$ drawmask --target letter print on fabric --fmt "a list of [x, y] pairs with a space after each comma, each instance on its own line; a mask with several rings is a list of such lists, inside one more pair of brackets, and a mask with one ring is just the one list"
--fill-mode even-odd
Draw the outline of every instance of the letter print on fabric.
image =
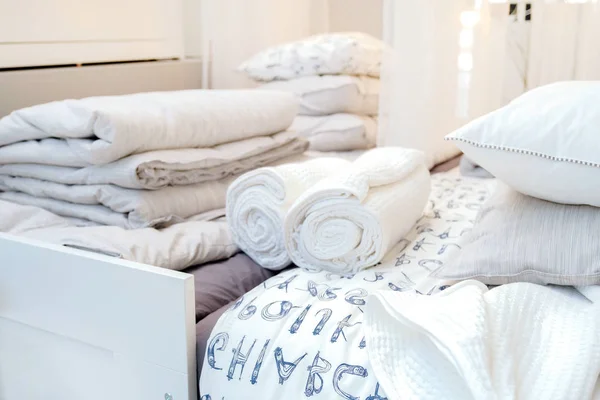
[[283, 351], [280, 347], [275, 349], [274, 355], [277, 366], [277, 370], [279, 375], [279, 383], [283, 385], [286, 380], [289, 379], [292, 374], [300, 362], [308, 354], [306, 353], [291, 362], [284, 360]]
[[225, 332], [221, 332], [212, 337], [209, 342], [207, 349], [207, 360], [210, 367], [217, 370], [221, 370], [223, 369], [216, 366], [215, 351], [216, 350], [220, 351], [224, 351], [228, 343], [229, 339], [229, 335]]
[[318, 394], [322, 391], [323, 387], [324, 381], [323, 375], [328, 372], [331, 368], [331, 363], [325, 359], [320, 356], [320, 352], [317, 353], [312, 363], [308, 368], [309, 373], [305, 388], [305, 392], [306, 397], [310, 397], [314, 395]]
[[352, 400], [359, 400], [360, 397], [351, 394], [346, 392], [342, 388], [342, 382], [341, 382], [345, 375], [348, 375], [362, 378], [366, 378], [368, 375], [367, 369], [361, 366], [357, 365], [350, 365], [345, 363], [339, 365], [336, 369], [333, 376], [333, 386], [336, 393], [345, 399]]

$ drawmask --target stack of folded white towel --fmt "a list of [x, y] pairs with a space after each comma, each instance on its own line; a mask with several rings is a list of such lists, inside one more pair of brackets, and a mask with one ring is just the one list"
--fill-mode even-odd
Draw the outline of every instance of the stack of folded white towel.
[[60, 101], [34, 106], [16, 111], [0, 120], [0, 201], [42, 208], [67, 220], [71, 226], [109, 225], [122, 230], [142, 230], [146, 228], [166, 228], [178, 223], [213, 220], [224, 215], [225, 199], [228, 186], [239, 174], [304, 152], [308, 145], [306, 141], [287, 131], [297, 112], [297, 100], [289, 93], [246, 90], [218, 91], [189, 90], [172, 92], [161, 92]]
[[230, 186], [227, 197], [227, 217], [234, 239], [238, 246], [263, 267], [276, 270], [284, 268], [293, 262], [298, 266], [313, 270], [326, 270], [341, 274], [349, 274], [377, 264], [395, 244], [407, 234], [421, 216], [430, 192], [430, 176], [423, 153], [415, 150], [389, 147], [369, 150], [353, 162], [337, 158], [319, 158], [302, 162], [258, 169], [242, 176]]
[[380, 69], [384, 44], [379, 40], [364, 33], [352, 32], [316, 35], [303, 40], [266, 49], [242, 64], [239, 69], [252, 79], [260, 83], [259, 89], [291, 92], [298, 96], [300, 103], [299, 113], [291, 128], [310, 141], [310, 149], [318, 151], [342, 151], [366, 149], [374, 147], [376, 142], [380, 87]]

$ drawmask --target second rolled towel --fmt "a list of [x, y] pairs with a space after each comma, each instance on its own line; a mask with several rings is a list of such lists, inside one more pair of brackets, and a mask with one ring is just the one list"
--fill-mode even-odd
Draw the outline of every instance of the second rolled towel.
[[430, 175], [425, 163], [424, 154], [419, 151], [401, 148], [385, 147], [368, 151], [347, 167], [318, 182], [299, 197], [289, 211], [284, 223], [285, 244], [291, 259], [298, 266], [310, 269], [325, 270], [341, 274], [350, 274], [377, 264], [393, 246], [407, 234], [421, 216], [430, 192]]
[[283, 269], [291, 263], [285, 247], [283, 232], [283, 221], [290, 207], [300, 195], [321, 180], [351, 166], [351, 162], [338, 158], [327, 157], [319, 158], [311, 158], [307, 156], [299, 156], [293, 162], [277, 166], [260, 168], [245, 174], [236, 180], [228, 189], [226, 207], [227, 220], [235, 242], [247, 255], [264, 268], [275, 270]]

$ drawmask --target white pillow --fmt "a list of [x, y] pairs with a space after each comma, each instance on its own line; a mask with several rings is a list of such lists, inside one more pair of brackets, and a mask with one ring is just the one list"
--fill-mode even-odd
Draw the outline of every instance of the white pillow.
[[555, 83], [537, 88], [525, 93], [504, 107], [477, 119], [447, 136], [447, 140], [454, 141], [467, 157], [516, 190], [524, 194], [557, 203], [590, 205], [600, 207], [600, 82], [571, 81]]
[[345, 151], [367, 149], [374, 147], [377, 133], [377, 122], [374, 118], [349, 114], [336, 114], [327, 116], [297, 116], [289, 130], [297, 132], [301, 136], [307, 138], [310, 144], [309, 149], [315, 151]]
[[334, 33], [315, 35], [302, 40], [268, 48], [254, 56], [240, 65], [237, 70], [244, 72], [251, 78], [258, 81], [286, 80], [303, 76], [344, 74], [351, 75], [363, 75], [379, 77], [380, 73], [383, 48], [383, 42], [367, 34], [359, 32], [350, 32], [346, 33]]
[[323, 76], [316, 76], [302, 77], [285, 81], [273, 81], [262, 85], [258, 89], [292, 92], [298, 96], [300, 102], [299, 115], [328, 115], [338, 113], [346, 113], [366, 115], [378, 115], [380, 87], [380, 79], [363, 76], [333, 75], [325, 75]]

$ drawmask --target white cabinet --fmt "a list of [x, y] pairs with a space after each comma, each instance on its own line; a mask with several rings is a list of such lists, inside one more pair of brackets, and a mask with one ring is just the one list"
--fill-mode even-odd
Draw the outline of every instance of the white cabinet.
[[0, 68], [5, 68], [47, 65], [91, 63], [151, 59], [181, 58], [183, 54], [183, 16], [181, 0], [0, 0]]

